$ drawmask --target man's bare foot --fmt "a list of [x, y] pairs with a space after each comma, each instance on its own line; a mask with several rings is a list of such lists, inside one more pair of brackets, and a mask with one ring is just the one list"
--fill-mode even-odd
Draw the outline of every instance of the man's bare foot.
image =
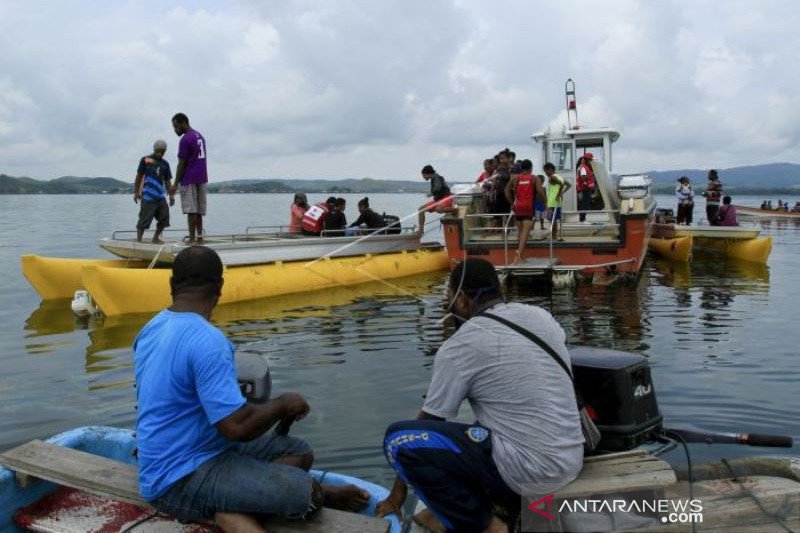
[[226, 533], [266, 533], [266, 531], [254, 517], [249, 515], [238, 513], [216, 513], [214, 519], [219, 528]]
[[492, 519], [483, 533], [508, 533], [509, 530], [507, 524], [497, 517], [493, 515]]
[[201, 245], [204, 244], [204, 240], [203, 237], [198, 237], [195, 242], [195, 244]]
[[354, 485], [345, 485], [341, 486], [323, 485], [322, 487], [324, 498], [324, 506], [340, 510], [355, 512], [363, 509], [368, 505], [370, 497], [368, 492]]
[[446, 533], [446, 528], [434, 515], [430, 510], [426, 508], [413, 516], [413, 521], [417, 524], [435, 533]]
[[164, 241], [158, 238], [153, 238], [152, 241], [153, 244], [164, 244]]

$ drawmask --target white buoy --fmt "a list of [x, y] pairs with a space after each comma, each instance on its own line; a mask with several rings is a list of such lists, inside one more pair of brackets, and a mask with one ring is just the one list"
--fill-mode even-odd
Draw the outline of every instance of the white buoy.
[[72, 312], [81, 317], [87, 317], [93, 315], [97, 312], [97, 308], [94, 305], [90, 294], [85, 290], [77, 290], [74, 295], [71, 305]]

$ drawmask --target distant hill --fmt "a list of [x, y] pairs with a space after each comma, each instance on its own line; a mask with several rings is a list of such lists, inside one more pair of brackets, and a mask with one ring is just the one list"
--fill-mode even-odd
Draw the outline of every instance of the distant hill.
[[[781, 190], [797, 189], [800, 193], [800, 165], [791, 163], [775, 163], [769, 164], [737, 167], [725, 169], [717, 169], [721, 180], [726, 189], [771, 190]], [[708, 169], [684, 169], [682, 170], [658, 171], [649, 171], [649, 175], [656, 185], [667, 184], [673, 187], [680, 176], [687, 176], [697, 186], [703, 186], [707, 181]]]
[[[424, 193], [429, 191], [429, 184], [421, 179], [415, 181], [385, 180], [370, 178], [333, 180], [319, 179], [300, 180], [292, 178], [271, 179], [233, 179], [222, 181], [213, 181], [208, 185], [211, 193], [291, 193], [296, 192], [340, 194], [348, 193], [361, 194], [386, 193]], [[738, 167], [718, 170], [726, 191], [738, 194], [800, 194], [800, 165], [791, 163], [775, 163]], [[85, 177], [65, 176], [48, 181], [22, 177], [12, 177], [0, 173], [0, 194], [104, 194], [121, 193], [132, 194], [134, 184], [109, 177]], [[684, 175], [688, 176], [699, 190], [703, 190], [707, 179], [707, 169], [685, 169], [647, 172], [653, 180], [655, 192], [672, 192], [677, 178]]]

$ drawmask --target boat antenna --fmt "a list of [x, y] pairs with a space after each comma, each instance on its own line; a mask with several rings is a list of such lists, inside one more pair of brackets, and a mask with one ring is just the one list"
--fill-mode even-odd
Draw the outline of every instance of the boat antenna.
[[566, 106], [567, 106], [568, 130], [579, 129], [577, 110], [577, 103], [575, 93], [575, 84], [571, 78], [565, 82]]

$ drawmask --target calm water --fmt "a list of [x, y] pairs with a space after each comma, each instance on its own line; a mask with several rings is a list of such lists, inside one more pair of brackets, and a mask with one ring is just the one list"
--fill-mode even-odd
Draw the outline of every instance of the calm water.
[[[669, 422], [689, 422], [713, 429], [785, 434], [800, 440], [800, 416], [797, 411], [796, 304], [800, 299], [800, 226], [796, 223], [765, 223], [764, 231], [775, 239], [768, 267], [734, 262], [710, 255], [699, 255], [690, 267], [649, 259], [637, 285], [606, 288], [583, 286], [557, 289], [520, 282], [511, 287], [512, 297], [549, 308], [565, 329], [571, 342], [635, 351], [650, 357], [661, 408]], [[292, 431], [313, 443], [320, 467], [346, 472], [388, 485], [392, 476], [382, 458], [380, 444], [384, 427], [391, 421], [416, 415], [429, 380], [433, 353], [449, 332], [440, 323], [446, 273], [435, 273], [393, 283], [338, 289], [218, 308], [214, 320], [240, 349], [270, 356], [275, 391], [300, 390], [309, 400], [313, 413]], [[115, 229], [127, 229], [135, 224], [137, 208], [128, 196], [0, 196], [0, 450], [79, 425], [96, 424], [132, 427], [135, 420], [131, 341], [148, 316], [83, 321], [72, 316], [67, 302], [42, 303], [20, 274], [20, 254], [31, 252], [50, 256], [103, 257], [93, 241]], [[250, 224], [284, 224], [290, 198], [282, 195], [212, 195], [206, 228], [212, 233], [239, 231]], [[415, 195], [372, 195], [373, 209], [398, 214], [409, 213], [423, 198]], [[695, 448], [700, 457], [741, 455], [749, 451], [738, 447]], [[173, 226], [186, 227], [178, 209], [173, 211]], [[357, 195], [349, 195], [349, 218], [354, 218]], [[741, 199], [743, 203], [758, 204], [761, 198]], [[437, 239], [435, 226], [428, 236]], [[326, 195], [313, 195], [314, 202]]]

